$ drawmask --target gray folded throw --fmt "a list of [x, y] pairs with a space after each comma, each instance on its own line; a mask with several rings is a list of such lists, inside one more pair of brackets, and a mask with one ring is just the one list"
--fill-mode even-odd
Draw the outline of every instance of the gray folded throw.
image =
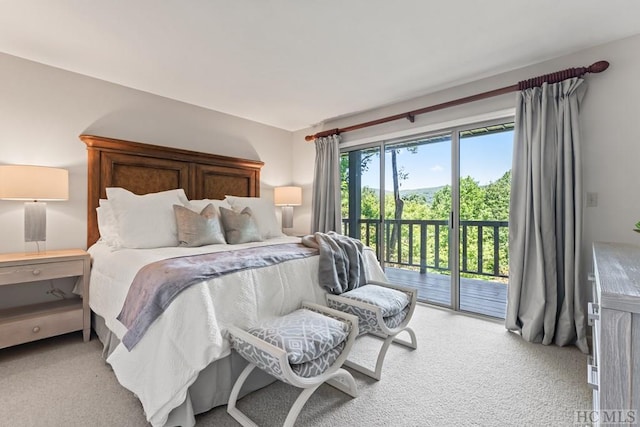
[[364, 245], [359, 240], [331, 231], [327, 233], [317, 233], [303, 237], [302, 242], [305, 246], [319, 249], [319, 284], [327, 291], [333, 294], [340, 294], [356, 288], [366, 283], [363, 254]]

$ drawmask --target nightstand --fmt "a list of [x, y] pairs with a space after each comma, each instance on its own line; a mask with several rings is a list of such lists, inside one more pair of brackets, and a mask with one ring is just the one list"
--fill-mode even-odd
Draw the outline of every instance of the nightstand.
[[12, 285], [63, 278], [76, 277], [84, 298], [76, 297], [0, 310], [0, 349], [82, 329], [84, 341], [88, 341], [90, 337], [89, 283], [90, 257], [85, 250], [56, 250], [38, 254], [0, 254], [0, 296], [4, 285]]

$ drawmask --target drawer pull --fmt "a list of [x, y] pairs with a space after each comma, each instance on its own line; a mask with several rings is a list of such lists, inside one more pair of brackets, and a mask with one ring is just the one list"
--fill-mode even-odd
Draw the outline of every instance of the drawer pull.
[[40, 331], [40, 327], [38, 326], [36, 326], [32, 329], [33, 333], [38, 333]]
[[595, 320], [599, 320], [599, 304], [594, 303], [589, 301], [588, 306], [588, 325], [593, 325], [593, 321]]
[[587, 369], [587, 382], [588, 386], [594, 390], [599, 390], [599, 387], [597, 373], [597, 366], [592, 364], [593, 362], [593, 358], [589, 356], [588, 360]]
[[41, 270], [37, 269], [33, 270], [32, 269], [32, 274], [37, 276], [38, 275], [41, 273]]

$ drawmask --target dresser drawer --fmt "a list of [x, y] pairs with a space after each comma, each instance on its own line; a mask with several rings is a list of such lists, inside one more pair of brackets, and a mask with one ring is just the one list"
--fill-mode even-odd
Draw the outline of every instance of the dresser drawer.
[[64, 261], [48, 263], [34, 263], [26, 265], [20, 265], [0, 267], [0, 285], [4, 285], [29, 282], [68, 277], [82, 276], [84, 271], [83, 260], [71, 260], [69, 261]]
[[78, 299], [71, 299], [0, 311], [0, 349], [11, 346], [54, 336], [83, 329], [83, 312], [82, 301]]
[[599, 390], [599, 382], [598, 367], [592, 357], [588, 357], [587, 368], [587, 382], [588, 386], [594, 390]]

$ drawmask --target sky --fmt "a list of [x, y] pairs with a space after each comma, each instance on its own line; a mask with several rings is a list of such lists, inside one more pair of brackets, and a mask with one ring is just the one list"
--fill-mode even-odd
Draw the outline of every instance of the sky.
[[[471, 176], [483, 186], [497, 180], [507, 171], [511, 169], [513, 136], [513, 130], [498, 133], [462, 138], [460, 144], [460, 173], [462, 177]], [[418, 146], [416, 154], [403, 149], [397, 155], [398, 167], [403, 167], [408, 176], [406, 180], [401, 182], [401, 190], [435, 187], [451, 184], [451, 141], [441, 141]], [[372, 160], [367, 171], [362, 175], [362, 184], [376, 189], [380, 187], [378, 175], [379, 165], [379, 159], [376, 155]], [[391, 155], [387, 153], [386, 175], [385, 184], [387, 192], [393, 190], [391, 164]]]

